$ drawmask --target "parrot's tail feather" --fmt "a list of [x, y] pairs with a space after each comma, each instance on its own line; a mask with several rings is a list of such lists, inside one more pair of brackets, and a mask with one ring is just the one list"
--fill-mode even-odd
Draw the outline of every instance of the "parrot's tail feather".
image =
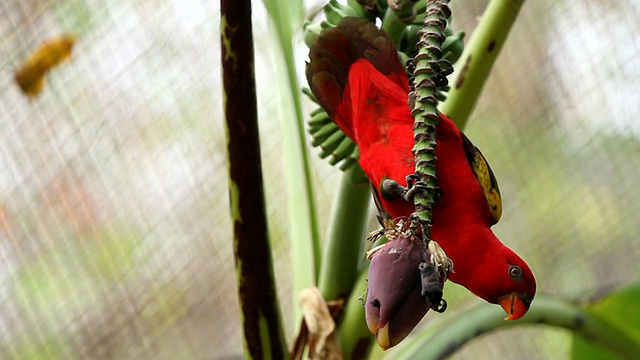
[[391, 39], [385, 32], [366, 20], [352, 17], [347, 17], [336, 27], [323, 30], [312, 46], [309, 55], [310, 60], [306, 68], [306, 76], [311, 89], [324, 109], [348, 137], [354, 141], [352, 107], [352, 101], [349, 89], [349, 74], [351, 66], [360, 59], [365, 59], [377, 70], [395, 84], [399, 85], [404, 89], [408, 89], [408, 82], [404, 67], [399, 58]]

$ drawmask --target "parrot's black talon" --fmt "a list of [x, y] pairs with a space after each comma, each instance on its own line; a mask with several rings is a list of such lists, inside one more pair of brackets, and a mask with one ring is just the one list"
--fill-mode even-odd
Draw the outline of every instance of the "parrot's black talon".
[[431, 302], [432, 306], [431, 306], [434, 310], [438, 308], [441, 304], [443, 300], [443, 295], [442, 291], [437, 291], [432, 294]]
[[409, 202], [413, 202], [415, 195], [419, 192], [428, 190], [426, 183], [421, 180], [420, 176], [414, 173], [411, 174], [408, 174], [405, 178], [407, 185], [406, 191], [403, 195], [404, 199]]
[[[440, 278], [434, 265], [430, 263], [425, 261], [420, 263], [418, 267], [420, 273], [421, 281], [421, 295], [425, 297], [438, 300], [434, 302], [438, 302], [442, 295], [442, 286], [440, 282]], [[438, 299], [435, 298], [439, 292], [440, 296]]]
[[424, 191], [428, 191], [429, 188], [426, 183], [422, 181], [418, 175], [414, 174], [410, 174], [406, 176], [407, 187], [400, 185], [397, 181], [390, 179], [383, 179], [380, 189], [381, 195], [388, 200], [394, 200], [400, 196], [409, 202], [413, 202], [415, 195], [420, 192]]
[[444, 312], [448, 306], [446, 302], [443, 298], [442, 285], [436, 267], [432, 264], [423, 260], [418, 267], [420, 272], [422, 289], [421, 290], [421, 295], [425, 297], [427, 301], [429, 301], [433, 310], [440, 313]]
[[446, 300], [441, 298], [439, 303], [433, 305], [431, 308], [432, 309], [437, 312], [439, 313], [443, 313], [447, 308], [447, 304]]
[[415, 183], [420, 181], [421, 179], [417, 174], [413, 173], [414, 174], [410, 174], [405, 177], [406, 183], [407, 181], [408, 188], [411, 188]]
[[420, 192], [427, 191], [429, 189], [425, 182], [419, 181], [417, 181], [409, 185], [406, 191], [403, 195], [404, 199], [409, 202], [413, 202], [416, 194]]

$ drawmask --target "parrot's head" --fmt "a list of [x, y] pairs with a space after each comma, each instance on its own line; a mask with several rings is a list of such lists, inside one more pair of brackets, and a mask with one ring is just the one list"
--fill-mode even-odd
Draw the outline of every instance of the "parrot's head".
[[502, 271], [508, 275], [503, 277], [503, 281], [509, 284], [498, 298], [496, 302], [501, 306], [507, 314], [506, 320], [517, 320], [526, 314], [536, 293], [536, 280], [533, 276], [533, 274], [526, 263], [516, 255], [511, 264], [509, 261]]
[[[525, 315], [536, 293], [536, 281], [530, 268], [524, 260], [498, 240], [490, 228], [478, 226], [472, 229], [470, 238], [474, 241], [459, 241], [459, 243], [471, 244], [476, 243], [489, 243], [493, 245], [489, 248], [475, 248], [475, 253], [471, 251], [462, 258], [452, 258], [454, 265], [453, 272], [449, 274], [449, 280], [463, 285], [477, 296], [493, 304], [499, 304], [507, 314], [506, 320], [516, 320]], [[451, 251], [457, 255], [461, 251]], [[446, 252], [449, 249], [442, 247]]]
[[533, 274], [528, 265], [517, 255], [507, 247], [503, 252], [504, 257], [495, 270], [498, 278], [496, 284], [498, 284], [497, 288], [485, 300], [498, 304], [504, 309], [507, 314], [506, 320], [515, 320], [525, 315], [528, 310], [536, 292], [536, 282]]

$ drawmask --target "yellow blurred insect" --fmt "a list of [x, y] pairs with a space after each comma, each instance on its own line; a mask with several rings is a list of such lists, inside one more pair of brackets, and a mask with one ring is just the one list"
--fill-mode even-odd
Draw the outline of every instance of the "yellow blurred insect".
[[25, 95], [32, 97], [37, 96], [42, 90], [44, 83], [44, 77], [48, 71], [69, 57], [75, 41], [76, 36], [71, 34], [67, 34], [47, 40], [28, 56], [24, 63], [15, 71], [15, 80]]

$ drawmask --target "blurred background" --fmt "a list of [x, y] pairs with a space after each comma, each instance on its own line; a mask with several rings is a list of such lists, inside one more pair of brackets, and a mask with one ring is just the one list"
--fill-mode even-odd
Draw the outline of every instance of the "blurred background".
[[[218, 2], [196, 0], [3, 0], [0, 4], [0, 248], [0, 359], [242, 359], [242, 338], [235, 285], [222, 108]], [[632, 0], [546, 0], [526, 2], [465, 131], [489, 160], [500, 184], [504, 204], [503, 219], [493, 228], [500, 238], [526, 259], [537, 276], [539, 291], [574, 300], [591, 300], [638, 279], [640, 259], [638, 216], [640, 212], [640, 60], [640, 4]], [[277, 90], [279, 49], [262, 2], [254, 1], [254, 31], [264, 175], [278, 289], [284, 310], [298, 305], [292, 292], [287, 213], [279, 119], [283, 114], [283, 95]], [[473, 341], [453, 358], [568, 358], [571, 343], [569, 333], [542, 325], [498, 331]], [[27, 57], [47, 39], [73, 33], [77, 39], [70, 59], [49, 72], [40, 95], [29, 98], [18, 88], [13, 75]], [[340, 171], [317, 157], [319, 149], [310, 149], [321, 231], [325, 229]], [[483, 303], [453, 284], [448, 284], [445, 294], [453, 305], [444, 315], [429, 313], [421, 326], [446, 320], [463, 310]], [[452, 1], [454, 28], [472, 32], [487, 1]], [[296, 45], [301, 85], [306, 49], [298, 35]], [[293, 311], [284, 311], [288, 341], [295, 333]], [[323, 1], [305, 1], [308, 13], [317, 12]], [[315, 107], [305, 99], [305, 114]]]

